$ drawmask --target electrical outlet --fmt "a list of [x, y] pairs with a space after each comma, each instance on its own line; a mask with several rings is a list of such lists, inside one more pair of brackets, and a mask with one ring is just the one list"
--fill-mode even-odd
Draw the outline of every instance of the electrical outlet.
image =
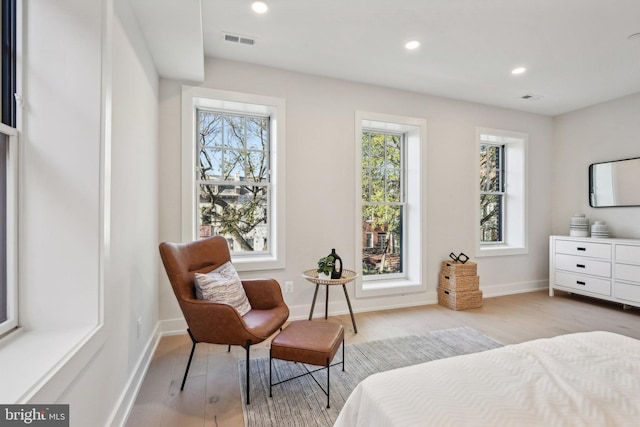
[[142, 331], [142, 317], [139, 317], [137, 320], [137, 338], [140, 338]]
[[285, 281], [285, 293], [292, 293], [294, 288], [293, 281]]

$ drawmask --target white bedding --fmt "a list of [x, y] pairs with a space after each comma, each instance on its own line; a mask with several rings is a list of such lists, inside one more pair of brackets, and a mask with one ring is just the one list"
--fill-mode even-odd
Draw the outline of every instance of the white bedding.
[[478, 353], [438, 360], [373, 375], [364, 380], [354, 389], [335, 423], [335, 427], [412, 426], [563, 426], [640, 426], [640, 341], [608, 332], [588, 332], [532, 341]]

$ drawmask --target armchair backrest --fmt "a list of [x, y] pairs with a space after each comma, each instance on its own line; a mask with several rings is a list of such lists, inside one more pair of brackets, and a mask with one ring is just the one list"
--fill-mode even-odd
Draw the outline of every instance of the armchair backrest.
[[187, 243], [176, 243], [164, 242], [160, 244], [159, 249], [164, 266], [176, 297], [182, 309], [182, 301], [195, 298], [194, 276], [196, 272], [205, 273], [213, 270], [231, 259], [226, 239], [220, 236], [214, 236], [209, 238]]

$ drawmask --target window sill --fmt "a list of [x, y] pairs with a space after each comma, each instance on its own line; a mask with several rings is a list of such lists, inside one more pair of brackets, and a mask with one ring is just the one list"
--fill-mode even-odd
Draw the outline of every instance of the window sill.
[[8, 369], [0, 369], [0, 384], [12, 385], [0, 388], [0, 402], [9, 404], [26, 403], [36, 395], [41, 403], [54, 402], [95, 354], [104, 341], [103, 328], [93, 326], [68, 330], [46, 331], [30, 331], [19, 329], [0, 340], [0, 365]]
[[425, 285], [409, 279], [396, 279], [394, 280], [379, 280], [363, 281], [358, 285], [356, 287], [356, 297], [361, 298], [382, 296], [399, 295], [410, 293], [424, 292], [427, 289]]
[[483, 257], [502, 256], [528, 254], [528, 248], [519, 246], [497, 245], [493, 245], [491, 246], [487, 246], [481, 247], [476, 250], [476, 257]]
[[232, 262], [237, 271], [245, 272], [265, 270], [284, 269], [285, 265], [284, 260], [276, 258], [272, 256], [244, 256], [240, 257], [236, 256], [232, 256]]

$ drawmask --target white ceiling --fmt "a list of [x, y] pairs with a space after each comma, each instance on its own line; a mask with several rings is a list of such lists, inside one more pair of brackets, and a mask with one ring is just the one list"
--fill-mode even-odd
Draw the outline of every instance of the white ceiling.
[[[189, 69], [193, 58], [184, 54], [194, 45], [203, 46], [204, 55], [360, 82], [549, 115], [556, 115], [640, 91], [640, 38], [628, 40], [629, 35], [640, 32], [640, 0], [266, 0], [270, 8], [265, 15], [254, 14], [249, 0], [131, 0], [161, 76], [180, 79], [180, 70]], [[256, 38], [254, 47], [224, 41], [223, 32]], [[410, 39], [418, 39], [422, 44], [416, 51], [406, 51], [402, 45]], [[509, 71], [518, 66], [527, 67], [526, 73], [514, 77]], [[201, 58], [192, 64], [203, 75]], [[538, 100], [522, 100], [525, 94], [540, 96]], [[185, 75], [184, 80], [199, 80], [192, 75]], [[158, 13], [163, 7], [171, 12]]]

